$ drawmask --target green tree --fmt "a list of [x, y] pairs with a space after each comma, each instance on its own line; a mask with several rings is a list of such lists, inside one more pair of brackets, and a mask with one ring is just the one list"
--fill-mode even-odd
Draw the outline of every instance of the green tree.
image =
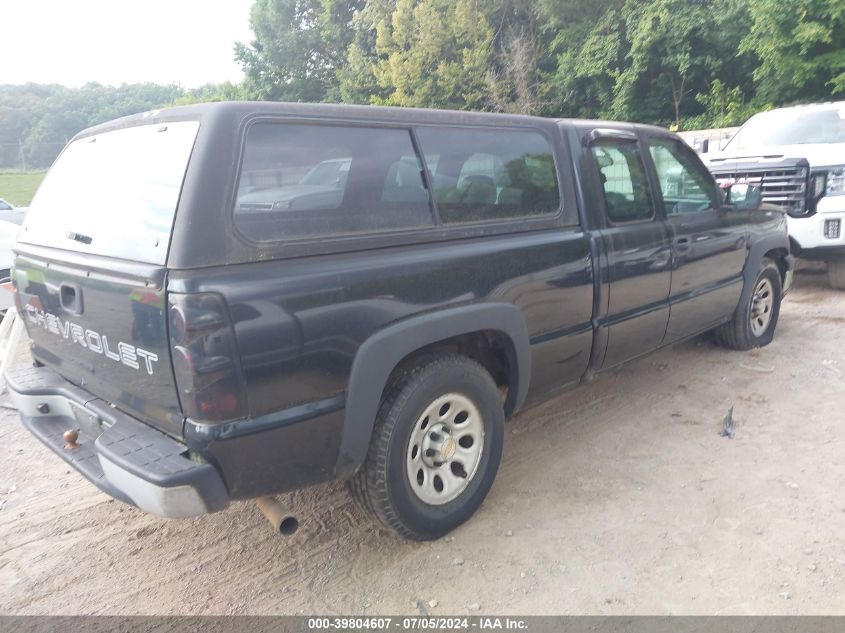
[[49, 166], [67, 141], [82, 129], [116, 118], [168, 105], [184, 93], [178, 86], [163, 86], [152, 84], [134, 84], [115, 87], [90, 83], [80, 88], [68, 88], [63, 86], [27, 84], [22, 86], [0, 86], [0, 168], [43, 168]]
[[542, 114], [550, 111], [552, 104], [549, 78], [554, 69], [554, 57], [549, 54], [549, 47], [555, 31], [547, 26], [547, 15], [543, 14], [542, 7], [534, 0], [488, 0], [485, 11], [489, 23], [495, 26], [490, 63], [487, 73], [487, 87], [492, 108], [498, 111], [528, 114]]
[[235, 44], [235, 57], [243, 67], [245, 75], [245, 91], [253, 98], [259, 99], [314, 102], [339, 100], [338, 71], [346, 61], [346, 52], [353, 35], [351, 24], [354, 14], [364, 7], [365, 0], [256, 0], [251, 10], [251, 24], [255, 39], [249, 44], [239, 43]]
[[245, 100], [249, 98], [246, 88], [241, 84], [233, 84], [230, 82], [224, 82], [220, 84], [207, 84], [194, 89], [187, 90], [180, 96], [173, 101], [173, 105], [184, 105], [209, 102], [230, 101], [236, 101]]
[[[371, 0], [364, 11], [358, 27], [375, 35], [374, 39], [356, 38], [349, 52], [349, 58], [366, 83], [374, 84], [378, 89], [370, 97], [370, 102], [392, 105], [462, 109], [460, 108], [488, 109], [486, 78], [491, 54], [493, 32], [477, 0], [395, 0]], [[341, 93], [358, 97], [361, 93], [347, 84], [357, 79], [348, 73]]]
[[744, 34], [743, 25], [748, 23], [747, 0], [612, 0], [601, 10], [587, 5], [575, 4], [583, 9], [582, 17], [577, 17], [555, 38], [554, 47], [559, 53], [555, 79], [562, 109], [577, 116], [599, 116], [655, 122], [670, 122], [679, 127], [682, 117], [701, 113], [703, 108], [696, 95], [711, 93], [713, 80], [720, 78], [732, 90], [748, 82], [743, 77], [743, 69], [750, 71], [749, 60], [735, 52]]
[[630, 44], [625, 67], [618, 75], [611, 112], [619, 118], [631, 114], [653, 117], [665, 116], [665, 103], [670, 102], [675, 126], [680, 126], [682, 106], [697, 84], [718, 72], [721, 59], [711, 54], [713, 42], [720, 33], [719, 14], [727, 8], [728, 2], [719, 0], [692, 2], [688, 0], [653, 0], [649, 2], [627, 2], [626, 7], [626, 34]]
[[756, 110], [802, 101], [823, 100], [845, 92], [845, 0], [255, 0], [250, 18], [255, 38], [248, 44], [236, 44], [235, 55], [245, 70], [243, 83], [210, 85], [191, 90], [147, 84], [114, 87], [91, 84], [75, 89], [54, 85], [0, 86], [0, 167], [47, 167], [67, 140], [81, 129], [114, 118], [167, 105], [250, 98], [299, 101], [327, 101], [521, 112], [553, 116], [606, 117], [674, 125], [684, 128], [739, 124]]
[[353, 16], [351, 23], [352, 35], [344, 64], [338, 70], [339, 91], [342, 102], [363, 104], [387, 102], [392, 88], [380, 84], [376, 74], [379, 58], [376, 50], [378, 25], [390, 21], [394, 4], [393, 0], [369, 0], [364, 8]]
[[759, 96], [764, 100], [781, 103], [797, 100], [807, 101], [826, 98], [833, 94], [845, 93], [845, 2], [841, 0], [755, 0], [749, 4], [752, 21], [747, 35], [742, 42], [741, 50], [759, 57], [759, 63], [753, 74]]
[[586, 1], [545, 0], [544, 9], [557, 33], [550, 45], [550, 52], [556, 56], [555, 69], [552, 79], [559, 113], [567, 116], [578, 117], [610, 116], [609, 112], [619, 75], [625, 65], [625, 58], [628, 49], [623, 8], [624, 0], [609, 0], [606, 4]]

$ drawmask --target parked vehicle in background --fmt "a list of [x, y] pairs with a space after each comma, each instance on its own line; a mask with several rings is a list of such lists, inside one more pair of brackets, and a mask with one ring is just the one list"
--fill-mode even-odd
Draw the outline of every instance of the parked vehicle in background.
[[680, 131], [676, 133], [683, 140], [699, 154], [720, 151], [735, 134], [739, 129], [739, 127], [730, 127], [726, 128], [718, 128], [699, 130]]
[[297, 525], [270, 496], [333, 478], [348, 479], [355, 499], [385, 525], [410, 539], [435, 539], [467, 520], [487, 496], [500, 463], [506, 418], [562, 389], [659, 348], [709, 330], [728, 348], [746, 350], [771, 343], [793, 268], [783, 210], [762, 204], [755, 188], [738, 185], [723, 193], [695, 153], [676, 136], [660, 128], [628, 124], [411, 109], [271, 103], [218, 103], [167, 109], [119, 120], [79, 133], [52, 167], [32, 203], [18, 242], [14, 281], [35, 359], [7, 371], [9, 390], [27, 428], [78, 471], [114, 497], [161, 516], [182, 517], [221, 510], [233, 499], [255, 499], [278, 531], [289, 532]]
[[787, 210], [790, 239], [793, 253], [806, 259], [827, 261], [830, 284], [835, 288], [845, 290], [845, 234], [842, 227], [845, 222], [845, 102], [790, 107], [757, 114], [747, 121], [721, 152], [704, 155], [704, 160], [720, 183], [749, 183], [761, 188], [763, 200], [783, 206]]
[[[315, 209], [338, 206], [341, 202], [351, 162], [351, 157], [324, 161], [313, 167], [302, 177], [292, 181], [283, 182], [279, 178], [278, 170], [245, 174], [247, 180], [241, 183], [238, 200], [238, 211], [242, 213], [259, 212]], [[299, 175], [287, 173], [286, 179]]]
[[11, 203], [1, 198], [0, 199], [0, 221], [4, 221], [13, 223], [19, 225], [22, 223], [27, 207], [16, 207]]
[[13, 305], [13, 295], [11, 291], [2, 287], [7, 284], [11, 281], [10, 273], [14, 256], [12, 249], [16, 239], [25, 210], [21, 208], [17, 208], [0, 198], [0, 315], [4, 315], [6, 311]]

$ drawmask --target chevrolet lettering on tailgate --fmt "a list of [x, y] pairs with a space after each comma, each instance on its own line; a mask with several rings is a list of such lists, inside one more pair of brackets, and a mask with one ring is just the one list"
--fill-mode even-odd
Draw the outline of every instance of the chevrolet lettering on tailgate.
[[50, 332], [60, 336], [74, 343], [78, 343], [84, 348], [135, 369], [140, 369], [142, 361], [145, 366], [147, 373], [153, 376], [153, 364], [159, 360], [158, 355], [143, 349], [121, 341], [117, 343], [116, 348], [111, 349], [107, 336], [89, 329], [84, 329], [77, 324], [68, 321], [30, 305], [26, 305], [25, 309], [30, 322], [43, 327]]

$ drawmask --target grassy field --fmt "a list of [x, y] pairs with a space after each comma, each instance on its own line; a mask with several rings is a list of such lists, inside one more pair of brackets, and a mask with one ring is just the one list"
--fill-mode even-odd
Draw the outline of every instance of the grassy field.
[[46, 172], [42, 171], [30, 172], [14, 171], [16, 172], [0, 172], [0, 197], [8, 201], [17, 206], [27, 206], [30, 202], [43, 178]]

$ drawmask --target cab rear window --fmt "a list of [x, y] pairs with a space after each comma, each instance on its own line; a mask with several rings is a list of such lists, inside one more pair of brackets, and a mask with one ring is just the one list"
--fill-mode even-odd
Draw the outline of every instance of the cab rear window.
[[171, 123], [144, 125], [110, 131], [76, 140], [66, 147], [43, 181], [28, 211], [19, 238], [23, 242], [160, 265], [165, 263], [174, 219], [186, 170], [199, 127], [195, 120]]

